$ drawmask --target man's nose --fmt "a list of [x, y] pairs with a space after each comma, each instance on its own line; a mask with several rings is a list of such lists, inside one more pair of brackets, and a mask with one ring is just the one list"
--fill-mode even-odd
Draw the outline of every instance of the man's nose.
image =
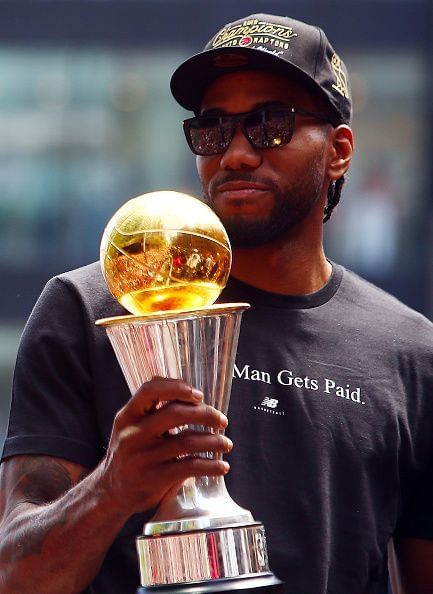
[[238, 125], [234, 136], [229, 146], [221, 158], [220, 164], [222, 169], [236, 170], [250, 168], [256, 168], [262, 163], [262, 156], [259, 150], [254, 148], [247, 139], [240, 125]]

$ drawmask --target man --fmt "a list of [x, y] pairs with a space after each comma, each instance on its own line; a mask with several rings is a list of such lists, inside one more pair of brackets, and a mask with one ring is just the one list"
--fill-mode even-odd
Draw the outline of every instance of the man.
[[[433, 590], [432, 464], [433, 460], [432, 327], [426, 319], [325, 257], [322, 241], [323, 223], [337, 202], [352, 155], [351, 106], [347, 71], [321, 30], [292, 19], [260, 14], [230, 24], [214, 36], [203, 52], [182, 64], [172, 77], [172, 92], [178, 101], [197, 115], [184, 124], [188, 143], [195, 153], [204, 196], [228, 229], [234, 247], [233, 275], [221, 299], [252, 303], [243, 320], [229, 414], [231, 439], [236, 443], [227, 480], [232, 497], [266, 526], [271, 569], [286, 582], [287, 592], [326, 594], [384, 594], [387, 590], [387, 546], [394, 537], [395, 547], [391, 548], [396, 594], [430, 594]], [[47, 286], [27, 324], [17, 361], [9, 433], [4, 447], [1, 482], [0, 583], [5, 593], [133, 593], [138, 583], [133, 539], [167, 490], [188, 476], [227, 473], [228, 464], [189, 456], [200, 451], [230, 451], [233, 442], [213, 434], [172, 436], [166, 430], [187, 423], [224, 427], [226, 418], [201, 402], [201, 394], [178, 381], [154, 379], [130, 399], [123, 379], [105, 335], [93, 327], [95, 319], [124, 312], [106, 290], [97, 264], [55, 278]], [[171, 404], [154, 411], [154, 400], [169, 400]]]

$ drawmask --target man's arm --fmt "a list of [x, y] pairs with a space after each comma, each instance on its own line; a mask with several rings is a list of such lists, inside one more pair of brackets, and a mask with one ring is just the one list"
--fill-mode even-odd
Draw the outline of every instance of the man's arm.
[[393, 594], [433, 594], [433, 540], [413, 538], [401, 537], [395, 538], [388, 548], [389, 564], [389, 568]]
[[[61, 459], [41, 456], [17, 456], [4, 461], [0, 468], [0, 591], [15, 594], [33, 592], [37, 581], [39, 591], [45, 594], [77, 594], [86, 588], [96, 575], [107, 551], [117, 534], [131, 515], [148, 510], [158, 504], [167, 492], [190, 476], [226, 474], [228, 467], [226, 462], [193, 456], [202, 451], [228, 452], [232, 443], [220, 434], [185, 432], [171, 434], [170, 428], [190, 424], [207, 426], [217, 431], [226, 427], [226, 418], [216, 410], [202, 403], [200, 394], [179, 381], [155, 379], [144, 385], [117, 414], [106, 456], [98, 467], [88, 475], [83, 467]], [[164, 407], [155, 410], [155, 401], [170, 401]]]
[[[94, 489], [98, 477], [89, 475], [87, 481], [80, 478], [86, 473], [84, 468], [61, 459], [39, 456], [18, 456], [5, 461], [0, 468], [0, 495], [2, 521], [0, 527], [0, 590], [13, 594], [33, 591], [36, 583], [43, 592], [81, 592], [97, 572], [105, 552], [123, 525], [120, 513], [116, 521], [114, 510], [110, 510], [109, 499]], [[85, 546], [85, 541], [93, 543], [91, 547]]]

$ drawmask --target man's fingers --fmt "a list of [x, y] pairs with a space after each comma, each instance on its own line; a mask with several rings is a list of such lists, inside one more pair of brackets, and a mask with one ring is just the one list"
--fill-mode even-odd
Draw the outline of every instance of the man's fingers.
[[[208, 451], [229, 452], [233, 443], [220, 433], [227, 424], [227, 419], [223, 414], [209, 406], [204, 404], [195, 407], [181, 403], [171, 403], [132, 424], [120, 428], [116, 433], [116, 443], [129, 456], [136, 455], [143, 456], [143, 452], [148, 451], [146, 459], [158, 452], [158, 460], [162, 462], [180, 455]], [[195, 431], [184, 427], [189, 425], [196, 425], [203, 426], [210, 429]], [[177, 431], [172, 430], [177, 427]]]
[[209, 405], [201, 404], [193, 406], [179, 402], [172, 402], [155, 411], [144, 420], [141, 423], [143, 430], [154, 436], [161, 436], [175, 427], [181, 427], [187, 425], [198, 425], [212, 428], [217, 431], [225, 429], [228, 424], [227, 417], [222, 413]]
[[227, 427], [227, 417], [209, 405], [201, 404], [194, 406], [177, 401], [169, 403], [148, 415], [134, 418], [132, 422], [126, 423], [128, 417], [116, 418], [114, 431], [111, 442], [128, 458], [136, 456], [141, 457], [145, 463], [152, 460], [162, 463], [180, 456], [209, 451], [220, 452], [229, 452], [232, 447], [232, 442], [220, 433]]
[[227, 462], [222, 460], [208, 459], [200, 457], [187, 457], [182, 459], [168, 463], [162, 467], [160, 472], [164, 475], [172, 482], [182, 482], [191, 477], [208, 476], [221, 476], [227, 474], [231, 466]]
[[143, 384], [140, 388], [131, 398], [118, 414], [120, 418], [126, 417], [128, 423], [132, 417], [141, 417], [146, 415], [156, 409], [159, 402], [167, 402], [176, 400], [194, 405], [201, 403], [203, 400], [203, 396], [202, 392], [188, 385], [181, 380], [168, 378], [157, 378], [157, 377]]
[[166, 435], [158, 440], [153, 447], [153, 453], [156, 459], [163, 462], [175, 459], [178, 460], [186, 456], [192, 456], [206, 452], [223, 453], [227, 453], [231, 451], [233, 447], [232, 441], [224, 435], [200, 432], [184, 431], [174, 435]]

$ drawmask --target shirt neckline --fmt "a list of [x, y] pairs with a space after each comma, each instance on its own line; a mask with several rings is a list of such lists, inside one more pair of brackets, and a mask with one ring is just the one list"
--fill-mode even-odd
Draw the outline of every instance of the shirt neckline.
[[316, 292], [304, 295], [283, 295], [262, 290], [245, 283], [231, 276], [222, 294], [222, 301], [226, 301], [226, 294], [232, 298], [239, 299], [250, 302], [253, 306], [263, 304], [267, 306], [291, 309], [308, 309], [320, 306], [328, 302], [336, 293], [342, 281], [344, 270], [342, 266], [330, 261], [332, 268], [331, 276], [326, 284]]

